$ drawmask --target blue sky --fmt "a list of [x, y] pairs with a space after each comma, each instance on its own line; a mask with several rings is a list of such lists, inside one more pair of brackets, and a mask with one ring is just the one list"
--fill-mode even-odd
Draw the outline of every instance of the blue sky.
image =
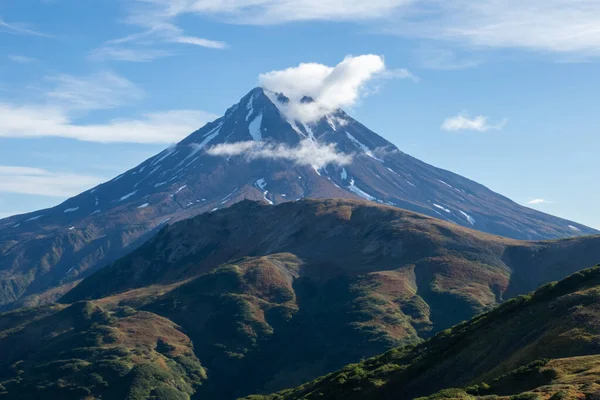
[[598, 102], [600, 41], [600, 3], [588, 0], [455, 0], [294, 0], [0, 0], [0, 217], [51, 206], [144, 160], [217, 116], [258, 84], [258, 75], [311, 62], [333, 67], [349, 55], [375, 54], [384, 57], [388, 79], [370, 79], [345, 106], [352, 115], [408, 153], [434, 165], [457, 172], [528, 206], [599, 228], [600, 217], [595, 200], [599, 197], [596, 157], [600, 147]]

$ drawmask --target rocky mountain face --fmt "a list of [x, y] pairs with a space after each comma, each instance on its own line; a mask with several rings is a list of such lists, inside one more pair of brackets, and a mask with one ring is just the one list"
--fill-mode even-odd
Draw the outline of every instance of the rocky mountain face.
[[557, 283], [548, 284], [529, 295], [521, 296], [469, 321], [453, 327], [418, 345], [400, 347], [368, 360], [345, 367], [339, 371], [320, 378], [296, 388], [283, 391], [274, 395], [249, 395], [248, 400], [293, 400], [302, 399], [349, 400], [366, 399], [370, 400], [399, 399], [501, 399], [506, 400], [529, 399], [596, 399], [600, 394], [600, 307], [600, 266], [575, 274]]
[[[142, 399], [162, 398], [155, 393], [171, 392], [173, 398], [232, 399], [254, 393], [269, 393], [302, 384], [339, 368], [400, 346], [422, 346], [424, 340], [516, 296], [600, 262], [600, 236], [538, 242], [519, 241], [486, 234], [431, 217], [368, 201], [308, 199], [276, 205], [246, 201], [167, 226], [134, 252], [91, 275], [60, 299], [58, 304], [0, 315], [0, 387], [10, 399], [25, 391], [32, 397], [80, 398], [83, 392], [95, 398], [111, 396], [110, 388], [119, 388], [118, 397], [125, 398], [133, 391]], [[568, 320], [569, 307], [550, 308], [548, 303], [537, 303], [513, 320], [500, 320], [458, 342], [474, 346], [469, 359], [458, 348], [455, 365], [452, 346], [428, 358], [457, 373], [445, 380], [437, 379], [437, 368], [428, 375], [435, 384], [410, 387], [411, 394], [430, 394], [455, 378], [458, 386], [484, 375], [489, 347], [503, 341], [489, 363], [509, 358], [514, 345], [525, 350], [498, 370], [500, 375], [536, 359], [544, 348], [558, 345], [558, 339], [575, 340], [576, 329], [583, 329], [581, 341], [588, 340], [587, 326], [576, 323], [586, 310]], [[540, 341], [534, 351], [527, 346], [546, 331], [554, 335], [548, 312], [565, 319], [561, 324], [572, 331], [557, 331], [557, 342]], [[376, 371], [387, 374], [403, 368], [403, 363]], [[479, 364], [484, 365], [458, 380], [457, 374]], [[361, 380], [362, 374], [347, 379], [350, 384]], [[380, 378], [369, 373], [369, 383]], [[161, 326], [160, 332], [148, 327]]]
[[474, 229], [511, 238], [536, 240], [561, 238], [597, 233], [590, 228], [523, 207], [475, 182], [424, 163], [406, 154], [340, 110], [328, 114], [316, 123], [304, 124], [286, 117], [285, 107], [288, 98], [256, 88], [219, 118], [182, 141], [112, 180], [72, 198], [53, 208], [0, 220], [0, 306], [6, 309], [52, 301], [90, 274], [136, 248], [167, 224], [202, 213], [222, 209], [243, 199], [255, 200], [278, 204], [305, 198], [334, 198], [365, 199], [418, 212]]

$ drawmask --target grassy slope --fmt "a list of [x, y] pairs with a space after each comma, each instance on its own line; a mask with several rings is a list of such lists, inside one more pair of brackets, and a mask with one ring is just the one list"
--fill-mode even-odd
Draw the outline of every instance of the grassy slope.
[[[438, 332], [495, 306], [509, 295], [524, 293], [547, 281], [544, 276], [561, 278], [581, 268], [600, 262], [600, 237], [539, 243], [518, 242], [476, 232], [417, 214], [390, 207], [355, 201], [331, 200], [322, 201], [310, 200], [273, 207], [247, 202], [170, 226], [136, 252], [90, 277], [63, 298], [64, 303], [87, 301], [113, 316], [118, 316], [122, 308], [129, 307], [178, 326], [193, 343], [194, 351], [209, 376], [200, 387], [194, 378], [192, 386], [200, 398], [222, 400], [259, 392], [267, 393], [298, 385], [354, 362], [399, 346], [418, 343]], [[0, 326], [15, 327], [14, 314], [0, 316]], [[57, 352], [47, 357], [60, 360], [64, 356]], [[155, 337], [144, 348], [157, 347]], [[154, 353], [148, 349], [149, 355], [141, 360], [154, 359]], [[46, 342], [35, 342], [32, 348], [44, 346]], [[100, 358], [90, 358], [96, 365]]]
[[72, 399], [116, 398], [132, 400], [143, 399], [187, 399], [206, 377], [205, 372], [193, 352], [191, 341], [171, 321], [148, 312], [138, 311], [128, 307], [121, 307], [108, 311], [93, 302], [82, 302], [69, 306], [48, 306], [36, 309], [27, 309], [0, 315], [0, 346], [2, 353], [0, 360], [0, 399], [30, 399], [49, 398]]
[[[596, 395], [600, 389], [600, 324], [600, 266], [576, 274], [556, 284], [546, 285], [529, 296], [522, 296], [507, 302], [496, 309], [441, 333], [422, 344], [395, 349], [376, 357], [357, 364], [350, 365], [339, 371], [297, 388], [269, 396], [251, 396], [250, 399], [410, 399], [424, 395], [432, 398], [466, 398], [478, 396], [520, 396], [519, 398], [579, 398]], [[464, 386], [464, 389], [441, 389]]]

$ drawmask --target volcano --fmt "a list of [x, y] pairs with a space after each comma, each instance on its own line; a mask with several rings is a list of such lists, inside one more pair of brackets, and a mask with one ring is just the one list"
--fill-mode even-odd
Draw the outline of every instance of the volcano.
[[[522, 206], [474, 181], [427, 164], [407, 154], [339, 109], [326, 113], [319, 119], [306, 123], [296, 120], [289, 111], [289, 98], [256, 87], [227, 111], [224, 116], [206, 125], [175, 145], [111, 180], [72, 198], [53, 208], [0, 220], [0, 307], [8, 308], [51, 302], [91, 273], [135, 249], [165, 225], [203, 213], [216, 211], [245, 199], [276, 204], [307, 198], [336, 198], [361, 199], [410, 210], [484, 232], [515, 239], [542, 240], [594, 234], [599, 232], [580, 224], [545, 214]], [[305, 96], [301, 101], [302, 105], [311, 106], [314, 100]]]

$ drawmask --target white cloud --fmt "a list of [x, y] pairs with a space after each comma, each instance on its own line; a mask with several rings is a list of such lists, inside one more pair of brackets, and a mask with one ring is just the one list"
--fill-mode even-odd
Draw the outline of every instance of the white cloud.
[[551, 204], [553, 203], [549, 201], [541, 198], [534, 198], [536, 199], [532, 199], [526, 204], [533, 205], [547, 204]]
[[220, 144], [208, 149], [207, 153], [214, 156], [223, 156], [225, 157], [243, 155], [250, 160], [261, 159], [284, 160], [291, 161], [299, 165], [307, 165], [320, 168], [330, 164], [339, 165], [346, 165], [352, 162], [352, 155], [337, 152], [334, 144], [325, 145], [316, 143], [308, 139], [301, 141], [297, 147], [289, 147], [285, 145], [251, 141]]
[[[405, 36], [457, 43], [459, 47], [470, 46], [478, 48], [513, 48], [556, 53], [573, 53], [600, 56], [600, 2], [593, 0], [374, 0], [224, 0], [217, 1], [201, 0], [136, 0], [137, 7], [132, 7], [130, 19], [138, 23], [151, 21], [164, 23], [189, 14], [207, 15], [228, 22], [238, 24], [270, 25], [313, 20], [371, 22], [380, 30]], [[458, 66], [465, 63], [469, 66], [480, 60], [447, 63], [443, 58], [438, 64]]]
[[68, 197], [73, 196], [104, 181], [104, 178], [70, 173], [59, 173], [37, 168], [10, 166], [4, 166], [0, 165], [0, 192], [33, 195], [37, 195], [59, 197]]
[[[259, 84], [269, 92], [274, 93], [283, 93], [290, 101], [284, 104], [273, 99], [283, 113], [291, 120], [306, 123], [314, 122], [327, 113], [342, 107], [353, 106], [365, 92], [365, 85], [370, 81], [376, 78], [385, 78], [396, 77], [416, 79], [408, 70], [387, 70], [382, 56], [374, 55], [363, 55], [354, 57], [348, 56], [340, 63], [334, 67], [313, 63], [305, 63], [283, 70], [268, 72], [259, 76]], [[310, 97], [313, 101], [302, 101]]]
[[21, 55], [8, 55], [7, 58], [14, 62], [21, 63], [30, 63], [36, 61], [38, 61], [34, 58], [33, 58]]
[[380, 74], [380, 78], [391, 79], [407, 79], [411, 80], [416, 83], [420, 82], [420, 78], [416, 76], [407, 69], [405, 68], [399, 68], [387, 70]]
[[4, 32], [12, 34], [24, 35], [44, 37], [48, 38], [52, 37], [52, 36], [42, 32], [33, 29], [26, 24], [20, 23], [11, 22], [7, 22], [0, 17], [0, 32]]
[[60, 75], [52, 77], [48, 77], [47, 80], [54, 83], [54, 87], [45, 93], [46, 95], [53, 104], [62, 106], [69, 109], [91, 110], [108, 109], [120, 106], [142, 98], [144, 94], [134, 83], [120, 76], [110, 72], [101, 72], [85, 77], [77, 77], [69, 75]]
[[54, 84], [51, 88], [47, 88], [43, 94], [43, 101], [36, 104], [16, 104], [0, 101], [0, 137], [26, 138], [41, 137], [61, 137], [84, 141], [108, 143], [120, 142], [141, 143], [172, 143], [180, 140], [218, 116], [199, 110], [174, 110], [146, 113], [137, 118], [113, 119], [107, 122], [90, 124], [78, 122], [85, 114], [95, 110], [109, 109], [127, 105], [142, 98], [144, 94], [135, 84], [120, 76], [109, 72], [103, 72], [84, 77], [76, 77], [68, 75], [60, 75], [46, 78], [45, 82]]
[[106, 60], [133, 62], [149, 62], [159, 58], [171, 56], [175, 53], [172, 52], [158, 49], [129, 47], [105, 45], [91, 51], [88, 56], [89, 59], [93, 61], [108, 61]]
[[457, 70], [471, 68], [481, 65], [484, 61], [480, 58], [475, 58], [471, 55], [466, 55], [459, 54], [455, 51], [447, 49], [443, 49], [432, 47], [426, 47], [416, 51], [416, 57], [423, 68], [439, 70]]
[[107, 60], [141, 62], [147, 62], [155, 59], [175, 55], [174, 51], [167, 51], [163, 48], [171, 44], [181, 44], [190, 45], [213, 49], [224, 49], [229, 47], [227, 43], [220, 41], [185, 34], [184, 30], [173, 22], [179, 14], [170, 11], [171, 7], [183, 6], [187, 0], [178, 0], [170, 5], [154, 0], [137, 0], [137, 6], [130, 9], [130, 14], [126, 22], [144, 29], [137, 33], [123, 37], [110, 40], [90, 52], [89, 59], [103, 61]]
[[177, 36], [172, 39], [175, 43], [190, 44], [208, 48], [221, 49], [227, 48], [228, 46], [225, 42], [211, 40], [190, 36]]
[[576, 53], [600, 56], [600, 2], [593, 0], [465, 0], [420, 0], [415, 2], [390, 30], [403, 35], [455, 42], [481, 48], [512, 48], [559, 53]]
[[214, 115], [199, 110], [176, 110], [154, 113], [148, 113], [137, 119], [119, 119], [100, 124], [79, 124], [72, 121], [68, 114], [62, 109], [44, 106], [16, 106], [0, 102], [0, 137], [32, 138], [37, 137], [61, 137], [85, 141], [108, 143], [120, 142], [139, 143], [172, 143], [180, 140], [209, 121], [215, 119]]
[[222, 18], [228, 21], [240, 24], [247, 24], [268, 25], [296, 21], [319, 20], [335, 20], [342, 21], [367, 20], [387, 17], [394, 11], [402, 6], [414, 2], [414, 0], [372, 0], [368, 1], [360, 0], [238, 0], [218, 1], [196, 0], [137, 0], [146, 7], [139, 7], [134, 10], [139, 15], [152, 13], [156, 15], [168, 16], [172, 18], [186, 14], [206, 14]]
[[441, 129], [448, 131], [471, 130], [481, 132], [486, 132], [490, 130], [500, 130], [505, 126], [508, 121], [504, 120], [499, 123], [493, 124], [489, 122], [489, 117], [481, 115], [471, 118], [468, 114], [464, 113], [453, 117], [448, 118], [442, 123]]

